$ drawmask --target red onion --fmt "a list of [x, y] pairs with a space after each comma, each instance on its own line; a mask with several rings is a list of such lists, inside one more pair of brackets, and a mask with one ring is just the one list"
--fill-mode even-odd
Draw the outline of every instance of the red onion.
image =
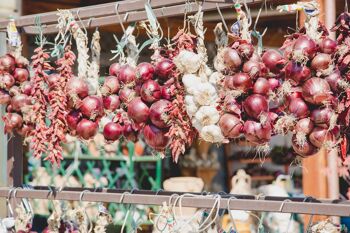
[[71, 111], [66, 117], [66, 121], [68, 126], [71, 130], [76, 130], [78, 124], [82, 117], [81, 113], [78, 111], [76, 110]]
[[136, 92], [132, 89], [125, 87], [119, 91], [119, 97], [120, 101], [124, 103], [128, 103], [136, 97]]
[[259, 94], [254, 94], [249, 96], [248, 96], [246, 100], [244, 101], [243, 106], [244, 109], [247, 114], [251, 117], [258, 120], [262, 113], [267, 113], [268, 111], [268, 103], [267, 98]]
[[317, 109], [313, 110], [311, 114], [311, 118], [314, 122], [317, 125], [323, 127], [329, 127], [331, 122], [331, 118], [334, 116], [336, 116], [334, 111], [330, 108], [329, 108], [325, 107], [327, 108]]
[[268, 80], [264, 78], [258, 78], [255, 82], [253, 88], [253, 93], [255, 94], [268, 95], [268, 94], [270, 90], [270, 86]]
[[330, 87], [327, 81], [323, 79], [314, 77], [305, 82], [302, 88], [302, 94], [304, 99], [309, 103], [318, 105], [323, 103], [324, 102], [329, 100], [331, 96], [331, 92]]
[[155, 72], [158, 77], [164, 80], [167, 80], [175, 67], [175, 64], [169, 59], [163, 59], [159, 62], [158, 62], [155, 68]]
[[314, 127], [313, 121], [309, 118], [303, 118], [298, 121], [295, 127], [296, 134], [300, 132], [305, 134], [306, 135], [310, 134], [312, 131]]
[[0, 103], [1, 105], [8, 104], [9, 104], [11, 100], [11, 95], [10, 97], [9, 93], [4, 90], [0, 89]]
[[20, 87], [22, 93], [27, 95], [30, 96], [33, 94], [33, 85], [30, 81], [26, 81], [22, 83]]
[[15, 58], [16, 67], [22, 68], [26, 68], [27, 67], [29, 63], [28, 59], [26, 59], [26, 58], [22, 56], [17, 56], [19, 57]]
[[8, 104], [6, 108], [6, 112], [13, 112], [13, 109], [11, 104]]
[[114, 76], [116, 76], [117, 77], [119, 73], [120, 68], [120, 64], [118, 63], [114, 63], [110, 65], [109, 70], [109, 75]]
[[127, 140], [135, 142], [137, 141], [137, 132], [134, 130], [133, 129], [131, 125], [129, 123], [128, 125], [124, 125], [123, 131], [123, 135]]
[[13, 73], [13, 75], [16, 81], [20, 83], [21, 83], [28, 80], [29, 76], [29, 73], [27, 69], [23, 68], [16, 68]]
[[81, 105], [79, 109], [80, 109], [81, 113], [86, 117], [93, 120], [100, 116], [102, 116], [103, 112], [103, 104], [101, 98], [96, 96], [89, 96], [85, 98], [84, 98]]
[[143, 133], [145, 141], [147, 144], [156, 150], [164, 150], [168, 143], [168, 137], [166, 136], [165, 135], [167, 131], [162, 130], [153, 125], [146, 125], [143, 129]]
[[161, 98], [161, 93], [159, 83], [153, 80], [148, 80], [142, 85], [141, 92], [141, 97], [143, 101], [150, 103], [152, 103]]
[[331, 63], [332, 60], [331, 55], [324, 53], [319, 53], [312, 59], [311, 64], [311, 68], [317, 71], [321, 71], [327, 69]]
[[31, 125], [23, 124], [22, 127], [16, 129], [17, 133], [22, 136], [24, 137], [29, 135], [28, 134], [34, 130], [34, 127]]
[[6, 113], [3, 117], [3, 119], [5, 123], [5, 133], [10, 133], [13, 129], [18, 128], [20, 128], [22, 126], [23, 122], [22, 116], [16, 113]]
[[226, 67], [232, 69], [232, 70], [236, 70], [241, 66], [242, 62], [242, 61], [238, 53], [235, 49], [229, 48], [225, 48], [224, 52], [224, 56], [223, 56]]
[[0, 87], [8, 90], [15, 84], [15, 80], [13, 76], [7, 73], [5, 73], [0, 75]]
[[327, 37], [325, 38], [321, 41], [320, 45], [319, 45], [321, 50], [323, 53], [332, 54], [336, 51], [337, 47], [337, 43], [336, 41], [331, 39]]
[[103, 134], [106, 140], [111, 141], [115, 141], [119, 139], [123, 133], [124, 127], [119, 124], [119, 123], [110, 122], [106, 124], [103, 130]]
[[298, 119], [304, 118], [308, 116], [310, 114], [309, 109], [307, 105], [303, 99], [299, 98], [292, 98], [288, 106], [289, 113], [291, 114]]
[[333, 142], [335, 141], [335, 137], [334, 136], [331, 132], [324, 128], [319, 127], [315, 127], [317, 128], [314, 128], [309, 137], [310, 141], [315, 147], [319, 148], [323, 146], [324, 146], [325, 142]]
[[83, 118], [77, 125], [76, 130], [77, 134], [82, 138], [86, 140], [90, 139], [91, 138], [96, 135], [98, 129], [98, 125], [96, 122], [86, 119]]
[[24, 94], [18, 94], [20, 95], [15, 95], [11, 100], [11, 104], [13, 111], [20, 112], [22, 107], [26, 106], [27, 105], [31, 104], [31, 102], [30, 97]]
[[339, 71], [336, 71], [326, 77], [325, 78], [329, 85], [332, 91], [337, 92], [339, 91], [339, 83], [342, 78]]
[[110, 111], [114, 111], [119, 108], [120, 104], [119, 96], [117, 95], [110, 95], [106, 97], [103, 97], [103, 102], [104, 108]]
[[288, 101], [289, 101], [295, 98], [302, 98], [302, 89], [300, 87], [296, 87], [294, 88], [293, 88], [291, 93], [286, 97], [288, 97]]
[[224, 104], [224, 110], [229, 113], [233, 114], [237, 114], [235, 115], [239, 116], [241, 115], [241, 107], [237, 102], [235, 97], [230, 95], [228, 95], [225, 97]]
[[118, 77], [119, 82], [123, 84], [127, 84], [132, 82], [136, 80], [136, 69], [131, 66], [127, 64], [123, 65], [122, 65], [119, 70]]
[[254, 52], [249, 60], [249, 61], [260, 62], [261, 62], [261, 58], [259, 54], [255, 52]]
[[306, 141], [302, 146], [298, 144], [297, 140], [296, 135], [293, 135], [292, 140], [292, 146], [295, 152], [301, 156], [304, 156], [302, 157], [313, 155], [315, 153], [316, 149], [309, 141]]
[[263, 62], [269, 70], [271, 72], [275, 74], [278, 74], [281, 70], [282, 69], [285, 62], [281, 54], [275, 50], [271, 49], [270, 49], [263, 53], [262, 60]]
[[120, 88], [120, 85], [117, 77], [115, 76], [110, 76], [106, 77], [102, 86], [101, 89], [102, 94], [105, 95], [113, 94], [117, 94]]
[[279, 80], [275, 78], [269, 78], [268, 81], [270, 88], [270, 90], [274, 91], [275, 90], [280, 86]]
[[269, 124], [262, 125], [261, 123], [255, 121], [247, 120], [244, 124], [244, 134], [247, 140], [253, 143], [257, 144], [261, 144], [265, 143], [269, 141], [271, 137], [271, 125]]
[[170, 100], [172, 97], [172, 89], [171, 85], [165, 85], [161, 87], [161, 98], [168, 100]]
[[155, 72], [155, 69], [152, 64], [151, 64], [147, 62], [143, 62], [139, 64], [138, 65], [136, 69], [137, 73], [137, 77], [143, 81], [146, 81], [152, 79]]
[[143, 123], [147, 121], [149, 117], [149, 113], [150, 111], [147, 105], [142, 101], [140, 97], [138, 97], [134, 99], [128, 104], [128, 116], [132, 119], [137, 123]]
[[278, 118], [279, 117], [277, 113], [273, 112], [268, 112], [268, 119], [271, 124], [274, 125], [274, 124]]
[[243, 43], [239, 45], [237, 49], [241, 57], [246, 58], [244, 59], [248, 59], [253, 55], [254, 51], [254, 46], [250, 43]]
[[152, 104], [150, 108], [150, 114], [149, 116], [152, 123], [156, 126], [160, 128], [166, 128], [169, 126], [167, 122], [167, 115], [166, 110], [171, 103], [170, 101], [162, 99]]
[[239, 118], [238, 118], [234, 115], [226, 113], [227, 114], [222, 115], [219, 121], [219, 125], [221, 129], [224, 136], [230, 139], [240, 136], [243, 125], [240, 120]]
[[298, 64], [297, 62], [291, 61], [286, 65], [285, 70], [285, 76], [287, 80], [290, 80], [291, 84], [294, 86], [298, 85], [304, 82], [310, 78], [311, 78], [311, 70], [305, 65]]
[[252, 81], [249, 75], [244, 73], [238, 73], [232, 76], [226, 76], [225, 79], [225, 87], [231, 89], [237, 89], [242, 91], [245, 92], [252, 87]]
[[0, 63], [1, 71], [8, 72], [8, 73], [12, 73], [15, 68], [15, 61], [14, 57], [8, 54], [5, 55], [1, 57], [0, 58]]
[[305, 35], [301, 35], [298, 39], [295, 40], [294, 47], [293, 46], [294, 51], [294, 55], [299, 53], [309, 58], [315, 57], [314, 56], [317, 51], [317, 47], [316, 43], [312, 39]]
[[88, 87], [86, 83], [83, 79], [76, 77], [74, 77], [68, 81], [67, 86], [67, 91], [70, 96], [72, 96], [76, 95], [82, 99], [88, 96]]
[[260, 73], [260, 63], [255, 61], [250, 60], [245, 63], [244, 62], [243, 68], [243, 72], [248, 73], [250, 77], [254, 79], [258, 77]]

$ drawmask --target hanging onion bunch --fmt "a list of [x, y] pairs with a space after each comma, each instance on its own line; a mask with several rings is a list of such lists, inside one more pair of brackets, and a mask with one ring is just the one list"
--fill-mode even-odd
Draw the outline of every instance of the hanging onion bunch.
[[21, 135], [27, 137], [29, 132], [33, 126], [30, 118], [27, 112], [29, 111], [32, 101], [33, 87], [33, 83], [29, 81], [28, 60], [21, 55], [22, 45], [19, 36], [18, 34], [14, 41], [10, 38], [8, 39], [10, 52], [0, 58], [0, 105], [6, 105], [6, 112], [3, 118], [5, 125], [5, 133], [9, 133], [16, 132]]
[[[311, 2], [288, 5], [290, 10], [304, 9], [307, 17], [304, 27], [297, 32], [288, 36], [281, 49], [284, 53], [284, 58], [287, 62], [283, 70], [284, 76], [283, 84], [279, 90], [279, 95], [281, 103], [280, 110], [285, 113], [277, 121], [275, 127], [277, 133], [284, 133], [293, 132], [292, 143], [294, 149], [296, 153], [302, 156], [308, 156], [314, 154], [321, 147], [325, 147], [329, 149], [335, 148], [339, 135], [339, 128], [337, 125], [337, 112], [334, 111], [336, 98], [333, 95], [335, 89], [331, 88], [334, 77], [338, 72], [334, 66], [332, 57], [336, 50], [336, 42], [329, 38], [327, 29], [318, 21], [318, 6], [316, 2], [312, 1]], [[284, 6], [280, 6], [279, 9], [284, 10]]]

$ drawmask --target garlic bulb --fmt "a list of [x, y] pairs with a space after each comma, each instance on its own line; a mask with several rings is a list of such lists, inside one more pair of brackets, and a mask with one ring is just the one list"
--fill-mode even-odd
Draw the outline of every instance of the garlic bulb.
[[186, 74], [182, 77], [182, 81], [186, 89], [186, 92], [191, 94], [195, 94], [194, 93], [197, 88], [199, 82], [200, 84], [200, 78], [198, 76], [191, 74]]
[[183, 73], [191, 73], [189, 74], [195, 73], [197, 72], [202, 64], [202, 59], [200, 55], [190, 51], [186, 50], [182, 50], [173, 60], [176, 66], [182, 74]]
[[208, 82], [204, 83], [201, 83], [196, 85], [197, 87], [194, 92], [194, 97], [196, 102], [201, 105], [215, 105], [217, 101], [218, 97], [216, 89], [213, 85]]
[[214, 84], [212, 85], [216, 85], [223, 77], [223, 75], [219, 72], [214, 72], [210, 75], [209, 79], [209, 83]]
[[216, 124], [219, 120], [220, 119], [220, 115], [216, 108], [212, 106], [203, 106], [201, 107], [200, 107], [198, 111], [197, 111], [193, 120], [194, 121], [199, 125], [200, 125], [200, 128], [204, 127], [204, 126]]
[[195, 101], [193, 96], [191, 95], [186, 95], [185, 98], [185, 102], [187, 114], [191, 117], [193, 117], [196, 112], [197, 112], [198, 108], [198, 107]]
[[208, 142], [215, 143], [219, 143], [223, 141], [224, 141], [225, 138], [224, 137], [219, 126], [215, 125], [207, 125], [209, 126], [204, 126], [200, 131], [200, 137], [204, 140]]

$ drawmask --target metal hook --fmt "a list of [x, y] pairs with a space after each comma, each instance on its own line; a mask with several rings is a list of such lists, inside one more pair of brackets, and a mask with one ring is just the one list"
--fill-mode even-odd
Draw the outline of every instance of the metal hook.
[[15, 188], [13, 187], [11, 187], [9, 191], [6, 200], [7, 198], [7, 204], [10, 216], [11, 217], [13, 217], [14, 213], [13, 212], [12, 206], [10, 200], [11, 202], [12, 196], [12, 192], [13, 192]]
[[119, 7], [119, 3], [117, 2], [115, 6], [115, 11], [119, 21], [119, 23], [122, 29], [124, 34], [125, 34], [125, 28], [123, 24], [123, 20], [122, 22], [118, 9]]
[[223, 16], [219, 6], [217, 2], [216, 5], [216, 7], [219, 14], [221, 18], [221, 20], [223, 24], [226, 31], [227, 32], [229, 32], [229, 30], [227, 26], [226, 22]]
[[159, 192], [164, 191], [163, 189], [159, 189], [155, 194], [156, 197], [159, 193]]
[[238, 199], [234, 196], [232, 196], [228, 198], [227, 203], [227, 207], [230, 219], [231, 219], [234, 231], [238, 233], [237, 227], [234, 219], [233, 218], [231, 211], [230, 204], [230, 203], [232, 199]]
[[85, 193], [88, 192], [90, 192], [90, 190], [84, 190], [80, 193], [79, 200], [81, 202], [83, 202], [83, 198]]
[[283, 212], [283, 208], [284, 206], [287, 202], [291, 202], [291, 200], [289, 199], [284, 199], [286, 200], [282, 200], [284, 201], [282, 202], [280, 207], [279, 212]]

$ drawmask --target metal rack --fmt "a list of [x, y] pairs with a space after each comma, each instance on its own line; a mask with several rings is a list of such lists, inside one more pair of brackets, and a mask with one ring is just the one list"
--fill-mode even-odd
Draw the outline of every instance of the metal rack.
[[[3, 187], [0, 190], [0, 197], [11, 199], [12, 198], [46, 199], [53, 200], [76, 201], [101, 202], [109, 203], [132, 204], [155, 205], [160, 206], [165, 202], [177, 205], [180, 203], [172, 203], [174, 195], [183, 195], [182, 202], [182, 207], [208, 208], [212, 208], [216, 200], [211, 195], [204, 193], [191, 193], [197, 196], [186, 196], [185, 193], [179, 193], [159, 191], [158, 192], [150, 191], [103, 189], [92, 189], [66, 188], [61, 191], [53, 191], [47, 187], [35, 187], [31, 190], [17, 188], [15, 193], [13, 188]], [[319, 200], [312, 198], [297, 198], [262, 196], [239, 195], [225, 194], [219, 194], [221, 197], [220, 208], [223, 209], [266, 212], [295, 213], [317, 215], [340, 216], [350, 216], [350, 201], [330, 200]]]

